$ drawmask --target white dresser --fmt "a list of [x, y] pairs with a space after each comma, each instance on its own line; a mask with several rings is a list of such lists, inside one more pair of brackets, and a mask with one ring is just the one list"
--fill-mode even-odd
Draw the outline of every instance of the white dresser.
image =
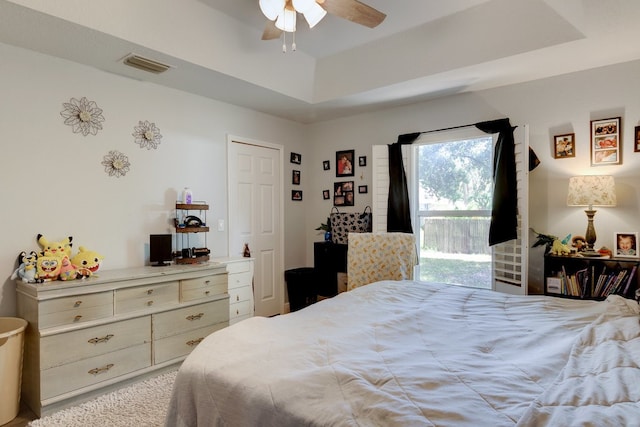
[[25, 334], [25, 341], [22, 395], [24, 401], [39, 417], [150, 374], [176, 367], [208, 334], [229, 325], [229, 300], [226, 264], [207, 263], [161, 267], [146, 267], [100, 271], [92, 278], [65, 282], [58, 281], [41, 284], [17, 283], [18, 316], [30, 322]]
[[233, 324], [250, 317], [254, 316], [254, 300], [253, 287], [254, 265], [253, 258], [235, 257], [229, 257], [227, 258], [216, 258], [215, 261], [226, 265], [228, 274], [229, 300], [229, 323]]

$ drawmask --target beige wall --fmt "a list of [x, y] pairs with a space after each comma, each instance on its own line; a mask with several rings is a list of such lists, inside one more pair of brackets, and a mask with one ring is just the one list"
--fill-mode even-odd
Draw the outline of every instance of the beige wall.
[[[208, 221], [227, 220], [226, 159], [226, 139], [228, 134], [282, 145], [285, 149], [284, 179], [285, 217], [285, 269], [313, 264], [313, 242], [323, 238], [313, 229], [326, 219], [333, 203], [322, 200], [322, 190], [331, 188], [335, 178], [335, 150], [351, 149], [368, 157], [368, 167], [355, 169], [355, 185], [371, 185], [371, 145], [393, 143], [399, 134], [509, 117], [514, 125], [530, 124], [531, 144], [543, 163], [530, 176], [530, 225], [537, 230], [557, 235], [584, 234], [586, 219], [581, 209], [565, 207], [567, 179], [574, 174], [614, 174], [617, 182], [619, 207], [599, 210], [596, 219], [599, 245], [612, 245], [613, 231], [638, 231], [640, 153], [633, 153], [633, 127], [640, 124], [640, 61], [480, 92], [450, 96], [431, 101], [312, 125], [303, 125], [186, 93], [106, 73], [71, 62], [0, 44], [1, 141], [0, 188], [5, 229], [0, 257], [0, 315], [15, 315], [15, 285], [9, 279], [20, 251], [38, 249], [35, 237], [39, 232], [53, 240], [73, 235], [75, 247], [84, 245], [105, 255], [105, 269], [142, 265], [146, 262], [148, 233], [171, 232], [172, 207], [181, 188], [189, 184], [196, 197], [211, 204]], [[590, 168], [588, 147], [589, 120], [622, 116], [624, 144], [620, 166]], [[74, 135], [59, 115], [64, 101], [85, 96], [104, 109], [104, 129], [95, 136]], [[149, 120], [159, 127], [164, 139], [157, 150], [140, 149], [131, 135], [138, 120]], [[131, 172], [123, 178], [107, 177], [100, 163], [108, 150], [118, 150], [130, 156]], [[552, 159], [551, 141], [553, 134], [575, 132], [578, 144], [576, 158], [558, 160]], [[301, 178], [304, 202], [291, 202], [291, 151], [302, 153]], [[212, 230], [207, 239], [214, 256], [227, 255], [228, 233]], [[541, 252], [533, 250], [530, 281], [541, 282]], [[356, 194], [356, 206], [351, 210], [362, 210], [371, 200], [371, 195]], [[322, 171], [322, 160], [331, 160], [331, 171]]]

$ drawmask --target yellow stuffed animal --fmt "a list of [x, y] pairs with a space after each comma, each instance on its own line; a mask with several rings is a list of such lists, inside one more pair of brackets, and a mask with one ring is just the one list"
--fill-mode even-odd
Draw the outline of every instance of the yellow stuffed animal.
[[41, 234], [37, 234], [37, 239], [38, 243], [42, 246], [43, 250], [41, 255], [48, 256], [54, 256], [62, 258], [65, 255], [69, 257], [71, 256], [72, 236], [70, 236], [60, 241], [50, 241]]
[[79, 251], [71, 260], [71, 264], [77, 268], [78, 275], [85, 277], [89, 277], [98, 270], [101, 264], [104, 257], [97, 252], [88, 250], [84, 247], [80, 245]]

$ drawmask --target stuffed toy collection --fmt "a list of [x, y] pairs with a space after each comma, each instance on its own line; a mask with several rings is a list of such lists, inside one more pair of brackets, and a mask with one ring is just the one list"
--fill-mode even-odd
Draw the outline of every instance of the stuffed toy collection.
[[11, 276], [12, 281], [18, 278], [27, 283], [39, 283], [58, 280], [66, 281], [92, 276], [100, 267], [104, 257], [95, 251], [88, 250], [80, 245], [78, 253], [72, 256], [72, 235], [59, 241], [51, 241], [41, 234], [38, 234], [36, 239], [42, 248], [40, 252], [32, 251], [28, 254], [23, 250], [18, 257], [18, 267]]

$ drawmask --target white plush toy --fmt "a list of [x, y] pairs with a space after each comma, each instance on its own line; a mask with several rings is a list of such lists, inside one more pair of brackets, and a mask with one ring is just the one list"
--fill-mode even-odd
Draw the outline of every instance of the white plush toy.
[[12, 280], [19, 278], [24, 282], [31, 283], [37, 282], [37, 254], [34, 250], [29, 254], [23, 251], [19, 254], [18, 259], [19, 267], [15, 270], [11, 277]]

